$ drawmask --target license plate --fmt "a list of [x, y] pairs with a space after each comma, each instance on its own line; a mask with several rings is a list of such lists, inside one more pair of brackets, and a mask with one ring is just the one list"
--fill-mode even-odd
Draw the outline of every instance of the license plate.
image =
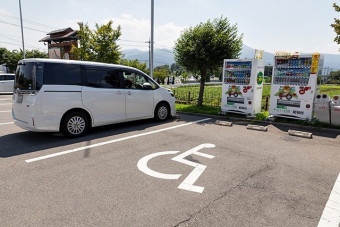
[[22, 103], [23, 99], [23, 95], [18, 95], [17, 98], [16, 102], [20, 104]]

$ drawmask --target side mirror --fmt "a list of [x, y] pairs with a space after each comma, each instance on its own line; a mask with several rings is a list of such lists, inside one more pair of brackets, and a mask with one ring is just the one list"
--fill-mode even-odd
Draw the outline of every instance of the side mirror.
[[153, 89], [150, 83], [144, 83], [143, 85], [143, 89], [148, 90], [152, 90]]

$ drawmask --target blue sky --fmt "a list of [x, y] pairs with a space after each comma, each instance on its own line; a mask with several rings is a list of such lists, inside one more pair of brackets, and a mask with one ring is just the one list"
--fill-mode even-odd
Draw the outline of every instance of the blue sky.
[[[171, 48], [183, 29], [220, 16], [226, 16], [232, 24], [238, 23], [239, 32], [244, 34], [244, 44], [257, 49], [262, 49], [269, 52], [282, 51], [321, 52], [335, 54], [340, 54], [339, 50], [340, 46], [333, 42], [335, 34], [330, 24], [334, 22], [335, 17], [340, 18], [340, 14], [335, 12], [332, 6], [333, 2], [340, 4], [339, 0], [209, 0], [172, 0], [168, 1], [162, 0], [155, 0], [155, 48]], [[150, 0], [132, 0], [128, 1], [118, 0], [61, 0], [57, 1], [47, 0], [21, 0], [24, 23], [24, 31], [26, 47], [30, 49], [35, 48], [46, 50], [46, 46], [38, 42], [48, 32], [55, 29], [67, 27], [78, 28], [77, 22], [88, 23], [92, 29], [95, 23], [102, 24], [112, 19], [116, 25], [121, 24], [123, 34], [119, 43], [123, 49], [130, 49], [134, 48], [146, 50], [148, 45], [144, 42], [150, 38]], [[19, 13], [18, 0], [1, 0], [0, 9], [0, 45], [10, 49], [20, 49], [21, 35], [19, 25]]]

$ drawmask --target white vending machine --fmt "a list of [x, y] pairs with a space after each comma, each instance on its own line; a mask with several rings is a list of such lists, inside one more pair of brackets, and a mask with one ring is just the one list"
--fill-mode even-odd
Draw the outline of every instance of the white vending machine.
[[224, 113], [230, 112], [248, 115], [254, 115], [261, 112], [261, 107], [262, 95], [264, 76], [264, 61], [261, 59], [224, 59], [223, 73], [222, 96], [221, 110], [223, 114]]
[[293, 54], [281, 53], [276, 53], [274, 61], [271, 89], [269, 114], [274, 116], [287, 118], [300, 119], [307, 119], [311, 120], [313, 117], [313, 104], [315, 96], [319, 93], [324, 59], [320, 54], [316, 53], [308, 55], [301, 55], [297, 53]]

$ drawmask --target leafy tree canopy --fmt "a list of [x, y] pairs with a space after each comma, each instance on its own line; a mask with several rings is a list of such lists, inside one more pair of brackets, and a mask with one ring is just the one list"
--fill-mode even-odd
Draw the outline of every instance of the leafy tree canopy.
[[243, 35], [238, 35], [237, 25], [231, 25], [227, 18], [222, 17], [213, 20], [213, 21], [208, 20], [206, 23], [201, 23], [193, 27], [186, 29], [181, 35], [175, 44], [174, 50], [176, 62], [179, 65], [183, 66], [191, 72], [199, 72], [201, 76], [200, 84], [200, 91], [198, 101], [198, 106], [201, 106], [203, 102], [203, 96], [205, 80], [208, 72], [212, 72], [218, 69], [222, 65], [224, 59], [233, 59], [239, 57], [242, 47], [242, 41]]
[[118, 63], [120, 59], [122, 54], [120, 48], [120, 46], [116, 43], [121, 35], [121, 29], [120, 24], [116, 29], [112, 28], [113, 21], [111, 19], [107, 24], [101, 25], [96, 24], [94, 30], [91, 30], [87, 24], [79, 24], [80, 28], [79, 34], [80, 38], [79, 42], [80, 46], [78, 47], [73, 46], [72, 51], [80, 60], [93, 61], [97, 62], [112, 63]]
[[[334, 18], [335, 22], [336, 23], [330, 25], [334, 28], [334, 30], [337, 35], [334, 40], [336, 42], [339, 44], [340, 44], [340, 19]], [[334, 2], [333, 6], [335, 10], [335, 11], [340, 12], [340, 6], [335, 3]]]
[[[10, 70], [10, 72], [14, 72], [17, 66], [18, 61], [19, 61], [23, 59], [23, 52], [20, 48], [20, 51], [16, 50], [14, 50], [10, 51], [5, 48], [0, 48], [0, 64], [6, 64], [7, 68], [8, 66]], [[38, 50], [26, 50], [25, 53], [25, 57], [28, 58], [48, 58], [48, 56], [47, 52], [43, 52]]]
[[121, 59], [119, 63], [119, 64], [128, 66], [136, 68], [148, 74], [147, 64], [146, 63], [142, 63], [137, 60], [139, 59], [131, 60], [125, 59]]
[[330, 73], [330, 77], [332, 80], [336, 80], [340, 81], [340, 70], [336, 71], [334, 71]]

